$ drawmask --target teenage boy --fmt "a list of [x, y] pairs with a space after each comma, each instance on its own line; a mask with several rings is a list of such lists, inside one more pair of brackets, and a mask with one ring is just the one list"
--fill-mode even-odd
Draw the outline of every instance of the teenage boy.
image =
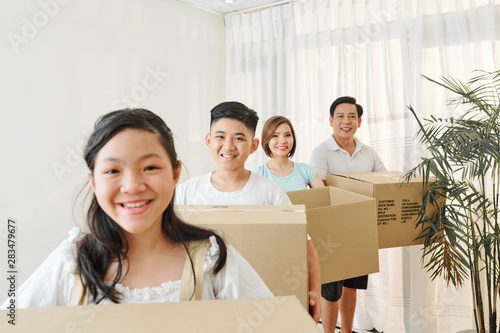
[[290, 205], [291, 203], [285, 191], [275, 183], [264, 177], [245, 169], [245, 163], [250, 154], [254, 153], [259, 148], [259, 140], [254, 135], [258, 120], [257, 113], [239, 102], [224, 102], [214, 107], [211, 111], [210, 133], [206, 134], [205, 141], [217, 166], [217, 171], [193, 178], [177, 186], [175, 196], [175, 204], [198, 204], [235, 205], [239, 204], [262, 205]]
[[[388, 171], [374, 150], [361, 142], [354, 135], [361, 124], [363, 109], [361, 105], [357, 104], [355, 98], [346, 96], [337, 99], [331, 104], [329, 121], [334, 134], [313, 150], [309, 164], [316, 169], [320, 177], [325, 181], [327, 173]], [[321, 285], [322, 322], [325, 333], [331, 333], [335, 332], [340, 302], [341, 326], [341, 333], [351, 333], [352, 329], [356, 305], [357, 289], [367, 289], [368, 275]]]
[[[205, 141], [217, 166], [216, 171], [190, 179], [176, 187], [174, 199], [174, 204], [225, 205], [290, 205], [291, 203], [285, 191], [278, 184], [268, 179], [246, 169], [244, 165], [249, 155], [255, 152], [259, 146], [259, 140], [254, 137], [259, 117], [256, 112], [239, 102], [224, 102], [211, 109], [210, 133], [206, 134]], [[318, 255], [310, 239], [308, 243], [309, 281], [309, 299], [311, 316], [318, 323], [321, 314], [320, 293], [320, 275]]]

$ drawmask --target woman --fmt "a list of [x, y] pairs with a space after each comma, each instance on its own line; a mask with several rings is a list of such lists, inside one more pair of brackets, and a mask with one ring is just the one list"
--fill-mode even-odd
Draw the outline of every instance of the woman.
[[[286, 191], [291, 191], [307, 189], [309, 187], [320, 187], [325, 186], [323, 182], [315, 170], [307, 164], [291, 162], [290, 158], [294, 155], [296, 147], [296, 141], [295, 132], [291, 123], [287, 118], [280, 116], [274, 116], [267, 120], [263, 128], [261, 138], [262, 142], [262, 146], [267, 156], [271, 158], [267, 163], [257, 168], [255, 172], [278, 183]], [[317, 324], [321, 316], [320, 293], [320, 270], [319, 257], [312, 241], [308, 235], [308, 260], [309, 282], [309, 291], [310, 313]]]
[[302, 190], [311, 187], [311, 188], [324, 186], [323, 182], [316, 171], [310, 166], [304, 163], [297, 163], [290, 160], [294, 155], [296, 148], [296, 140], [294, 128], [289, 120], [282, 116], [275, 116], [268, 119], [264, 125], [261, 137], [263, 150], [270, 159], [267, 163], [257, 168], [254, 172], [275, 181], [287, 191]]

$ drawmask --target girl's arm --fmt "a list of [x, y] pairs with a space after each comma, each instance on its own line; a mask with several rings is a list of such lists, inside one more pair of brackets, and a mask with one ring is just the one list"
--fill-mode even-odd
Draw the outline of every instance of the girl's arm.
[[241, 254], [235, 249], [228, 244], [227, 249], [228, 250], [226, 264], [222, 270], [214, 277], [214, 294], [215, 298], [220, 299], [257, 298], [258, 297], [273, 297], [272, 293], [259, 275]]

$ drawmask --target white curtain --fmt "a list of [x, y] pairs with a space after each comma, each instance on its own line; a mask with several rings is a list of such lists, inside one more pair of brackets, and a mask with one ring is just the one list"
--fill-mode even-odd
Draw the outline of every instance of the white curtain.
[[[438, 80], [443, 75], [468, 80], [476, 69], [491, 71], [498, 69], [500, 64], [500, 0], [471, 1], [395, 0], [309, 0], [293, 2], [259, 11], [226, 15], [227, 99], [240, 101], [255, 109], [263, 121], [276, 114], [287, 116], [294, 125], [299, 141], [294, 161], [308, 162], [312, 149], [332, 134], [328, 122], [330, 104], [337, 97], [347, 95], [355, 96], [366, 110], [357, 137], [377, 151], [389, 170], [406, 171], [417, 164], [423, 151], [415, 137], [417, 125], [406, 106], [412, 105], [423, 119], [432, 115], [446, 117], [458, 112], [446, 105], [447, 92], [424, 79], [421, 74]], [[420, 246], [380, 250], [380, 273], [370, 275], [369, 290], [360, 293], [354, 326], [366, 329], [376, 328], [385, 332], [452, 332], [474, 327], [470, 287], [459, 290], [448, 288], [442, 279], [431, 281], [428, 273], [422, 268]], [[265, 155], [260, 150], [246, 165], [251, 169], [266, 162]]]

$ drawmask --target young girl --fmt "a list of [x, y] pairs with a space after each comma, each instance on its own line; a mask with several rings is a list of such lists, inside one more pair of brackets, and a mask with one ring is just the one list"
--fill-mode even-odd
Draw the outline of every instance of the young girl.
[[[286, 191], [291, 191], [307, 189], [307, 186], [312, 187], [320, 187], [325, 186], [323, 182], [315, 170], [307, 164], [291, 162], [290, 158], [295, 154], [296, 144], [295, 132], [291, 123], [287, 118], [280, 116], [274, 116], [267, 120], [263, 128], [261, 137], [262, 143], [262, 147], [267, 155], [271, 158], [267, 163], [257, 168], [254, 172], [272, 180], [279, 184]], [[320, 293], [320, 268], [319, 257], [312, 241], [308, 235], [308, 262], [310, 313], [317, 324], [321, 316]]]
[[[174, 190], [180, 175], [181, 165], [177, 158], [171, 131], [161, 119], [152, 112], [141, 109], [113, 111], [99, 119], [84, 151], [84, 157], [88, 167], [89, 182], [93, 192], [87, 216], [88, 234], [76, 228], [70, 231], [70, 235], [42, 264], [20, 288], [16, 304], [17, 308], [88, 304], [163, 302], [197, 299], [229, 299], [249, 297], [271, 297], [271, 292], [250, 265], [235, 249], [228, 245], [214, 232], [185, 223], [176, 216], [173, 205]], [[8, 305], [8, 299], [1, 308]]]
[[290, 160], [294, 155], [296, 148], [296, 140], [294, 128], [289, 120], [282, 116], [275, 116], [268, 119], [264, 125], [261, 137], [263, 150], [270, 159], [267, 163], [257, 168], [254, 172], [273, 180], [281, 186], [287, 191], [302, 190], [307, 188], [308, 186], [312, 188], [324, 186], [323, 182], [316, 171], [310, 166], [304, 163], [297, 163]]

